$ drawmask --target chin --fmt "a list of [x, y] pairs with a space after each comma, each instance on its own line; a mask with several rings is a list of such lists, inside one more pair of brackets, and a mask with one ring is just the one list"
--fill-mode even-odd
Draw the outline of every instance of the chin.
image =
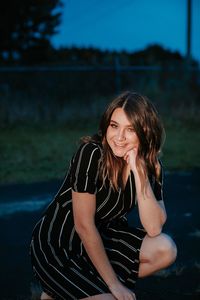
[[125, 154], [125, 151], [113, 151], [113, 153], [115, 156], [123, 158]]

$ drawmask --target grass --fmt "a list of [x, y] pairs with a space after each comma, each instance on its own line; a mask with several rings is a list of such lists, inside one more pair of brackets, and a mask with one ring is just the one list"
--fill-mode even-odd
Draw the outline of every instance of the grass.
[[186, 119], [181, 120], [173, 119], [168, 119], [164, 121], [166, 132], [166, 140], [163, 149], [163, 161], [166, 168], [170, 170], [178, 169], [183, 170], [189, 170], [200, 167], [200, 154], [199, 156], [200, 150], [200, 121], [191, 119]]
[[[0, 128], [0, 178], [1, 184], [20, 183], [28, 183], [40, 181], [47, 181], [53, 179], [58, 179], [63, 178], [67, 170], [69, 161], [78, 144], [80, 137], [84, 135], [89, 135], [95, 132], [97, 128], [97, 121], [80, 120], [74, 123], [70, 122], [64, 125], [23, 125], [18, 125], [7, 128]], [[163, 151], [162, 159], [165, 169], [170, 170], [183, 170], [185, 171], [200, 167], [200, 124], [198, 121], [188, 120], [177, 121], [174, 119], [167, 118], [164, 122], [166, 130], [166, 139]]]
[[73, 152], [77, 147], [79, 138], [84, 135], [91, 134], [90, 129], [93, 125], [88, 126], [87, 124], [77, 125], [68, 124], [63, 126], [40, 126], [20, 125], [8, 128], [0, 129], [0, 165], [1, 163], [0, 174], [1, 184], [16, 183], [26, 183], [38, 181], [44, 181], [57, 178], [62, 178], [67, 170], [69, 161]]

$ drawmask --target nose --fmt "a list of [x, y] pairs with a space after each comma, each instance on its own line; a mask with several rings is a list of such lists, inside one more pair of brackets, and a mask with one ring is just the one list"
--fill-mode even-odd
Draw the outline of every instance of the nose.
[[125, 140], [125, 134], [123, 130], [119, 130], [117, 134], [117, 139], [118, 141], [122, 141]]

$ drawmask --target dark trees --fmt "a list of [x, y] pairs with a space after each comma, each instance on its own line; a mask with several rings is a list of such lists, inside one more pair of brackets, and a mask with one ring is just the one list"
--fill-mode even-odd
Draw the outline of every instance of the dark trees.
[[30, 60], [37, 56], [37, 60], [44, 57], [51, 47], [50, 40], [51, 36], [56, 33], [56, 29], [61, 20], [61, 13], [60, 9], [62, 5], [61, 0], [4, 0], [0, 2], [0, 56], [8, 61], [12, 62], [18, 59], [21, 60]]

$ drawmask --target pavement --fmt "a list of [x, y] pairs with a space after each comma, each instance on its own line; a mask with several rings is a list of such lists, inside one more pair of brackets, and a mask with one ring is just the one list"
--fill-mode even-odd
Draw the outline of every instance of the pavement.
[[[152, 276], [138, 280], [136, 290], [137, 300], [176, 300], [200, 300], [200, 170], [198, 169], [189, 172], [166, 172], [164, 190], [164, 195], [168, 218], [163, 230], [164, 232], [169, 234], [175, 240], [178, 250], [178, 256], [176, 261], [171, 267]], [[50, 202], [60, 186], [61, 182], [59, 179], [54, 181], [37, 183], [31, 184], [17, 184], [0, 186], [0, 234], [1, 238], [0, 251], [0, 279], [1, 291], [0, 300], [30, 300], [37, 299], [33, 294], [37, 294], [38, 291], [32, 276], [29, 252], [29, 248], [31, 233], [33, 228], [45, 206]], [[137, 225], [138, 219], [136, 211], [129, 215], [129, 220], [130, 224]]]

